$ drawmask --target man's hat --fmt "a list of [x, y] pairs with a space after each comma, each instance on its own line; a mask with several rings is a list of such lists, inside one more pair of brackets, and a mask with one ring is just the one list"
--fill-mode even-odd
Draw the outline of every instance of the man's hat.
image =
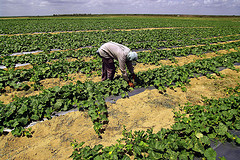
[[138, 56], [136, 52], [132, 52], [130, 51], [127, 56], [127, 59], [130, 61], [137, 61], [138, 57]]

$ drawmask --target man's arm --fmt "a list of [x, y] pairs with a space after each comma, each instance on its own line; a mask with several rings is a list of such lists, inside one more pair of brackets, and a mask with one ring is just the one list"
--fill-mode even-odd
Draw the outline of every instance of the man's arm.
[[119, 67], [122, 73], [122, 74], [124, 80], [129, 81], [127, 74], [127, 71], [125, 66], [126, 64], [124, 59], [120, 59], [118, 60], [119, 62]]
[[128, 84], [130, 87], [134, 87], [134, 85], [129, 79], [127, 75], [127, 73], [125, 65], [127, 65], [127, 67], [129, 71], [133, 76], [134, 80], [135, 79], [135, 75], [133, 69], [132, 62], [128, 61], [127, 62], [125, 61], [120, 61], [122, 62], [119, 61], [120, 70], [121, 70], [123, 77], [128, 83]]
[[127, 61], [126, 64], [129, 71], [133, 76], [134, 73], [134, 68], [131, 61]]

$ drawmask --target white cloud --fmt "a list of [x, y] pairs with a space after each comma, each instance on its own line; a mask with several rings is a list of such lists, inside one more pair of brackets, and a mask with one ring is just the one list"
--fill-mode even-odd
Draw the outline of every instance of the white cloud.
[[204, 0], [204, 4], [207, 5], [218, 6], [222, 6], [229, 2], [233, 1], [231, 0]]
[[193, 1], [192, 6], [196, 7], [201, 5], [200, 4], [197, 0], [196, 2], [194, 2]]
[[46, 7], [50, 4], [49, 3], [48, 1], [40, 1], [40, 3], [38, 5], [41, 7]]
[[28, 15], [45, 15], [60, 14], [83, 13], [102, 14], [121, 13], [125, 14], [129, 13], [144, 14], [204, 14], [218, 14], [226, 15], [224, 14], [236, 15], [240, 15], [240, 0], [1, 0], [0, 11], [0, 16], [8, 16], [17, 15], [21, 16]]

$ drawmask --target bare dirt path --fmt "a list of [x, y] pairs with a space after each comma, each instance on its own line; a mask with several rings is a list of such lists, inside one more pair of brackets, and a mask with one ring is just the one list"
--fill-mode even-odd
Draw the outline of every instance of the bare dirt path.
[[105, 147], [116, 143], [116, 140], [122, 136], [123, 125], [125, 125], [127, 130], [146, 130], [151, 127], [156, 132], [163, 128], [168, 128], [174, 123], [172, 110], [180, 104], [182, 105], [187, 102], [195, 104], [202, 104], [201, 94], [209, 98], [214, 97], [212, 98], [226, 97], [224, 90], [227, 87], [235, 87], [240, 80], [240, 73], [229, 69], [227, 69], [220, 72], [227, 75], [225, 78], [209, 79], [205, 77], [193, 78], [187, 87], [187, 91], [183, 92], [178, 88], [174, 90], [168, 89], [165, 95], [159, 93], [156, 89], [152, 90], [147, 90], [139, 94], [126, 99], [121, 99], [116, 102], [116, 104], [107, 103], [109, 115], [109, 123], [101, 139], [98, 138], [93, 128], [92, 122], [87, 113], [78, 111], [69, 113], [63, 116], [56, 117], [52, 119], [37, 124], [32, 127], [33, 134], [33, 138], [19, 137], [15, 137], [10, 134], [0, 136], [0, 159], [7, 159], [11, 160], [15, 159], [34, 160], [67, 160], [73, 151], [70, 143], [75, 139], [80, 142], [85, 141], [87, 145], [93, 146], [97, 144], [103, 144]]

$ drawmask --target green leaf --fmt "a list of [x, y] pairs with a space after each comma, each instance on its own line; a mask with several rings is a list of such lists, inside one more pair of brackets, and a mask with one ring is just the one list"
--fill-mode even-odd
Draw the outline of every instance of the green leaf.
[[172, 150], [167, 150], [168, 155], [168, 159], [173, 160], [177, 160], [178, 155], [179, 153]]
[[138, 155], [141, 155], [141, 151], [140, 147], [139, 147], [135, 145], [133, 147], [134, 152]]
[[194, 145], [193, 150], [202, 154], [203, 154], [204, 148], [202, 144], [198, 142], [197, 141]]
[[196, 133], [196, 137], [199, 139], [203, 137], [203, 134], [201, 133]]
[[228, 160], [224, 157], [217, 157], [221, 160]]
[[181, 130], [182, 130], [186, 128], [186, 125], [182, 123], [175, 123], [172, 127], [173, 130], [178, 130], [176, 131]]
[[130, 158], [126, 155], [124, 155], [122, 159], [123, 160], [130, 160]]
[[185, 92], [187, 91], [187, 88], [185, 87], [181, 87], [182, 91]]
[[19, 124], [20, 122], [22, 126], [25, 126], [28, 122], [28, 117], [23, 117], [19, 119]]
[[184, 152], [179, 155], [179, 160], [185, 160], [189, 159], [188, 156], [189, 156], [189, 152], [188, 154], [184, 149]]
[[99, 117], [97, 114], [92, 114], [91, 117], [92, 121], [97, 121]]
[[156, 149], [162, 152], [163, 152], [166, 147], [166, 145], [159, 141], [156, 141], [154, 147]]
[[18, 110], [19, 115], [20, 114], [24, 114], [28, 109], [28, 107], [24, 105]]
[[225, 135], [228, 130], [228, 129], [224, 124], [220, 122], [219, 124], [215, 129], [216, 133], [219, 135]]
[[155, 159], [159, 159], [163, 158], [162, 154], [152, 151], [150, 151], [149, 154], [150, 157]]
[[53, 91], [58, 92], [62, 89], [58, 86], [55, 86], [53, 89]]
[[121, 93], [121, 97], [124, 98], [126, 95], [126, 93]]
[[59, 111], [57, 110], [61, 110], [61, 108], [64, 102], [64, 99], [57, 99], [56, 103], [54, 105], [54, 110]]
[[186, 140], [185, 140], [180, 144], [184, 144], [183, 145], [184, 148], [189, 149], [193, 147], [193, 144], [192, 139], [191, 139], [187, 137]]
[[213, 134], [208, 134], [208, 136], [210, 139], [214, 139], [216, 137], [216, 133], [211, 133]]
[[39, 120], [39, 116], [37, 115], [33, 115], [32, 114], [31, 119], [36, 121]]
[[148, 144], [142, 141], [139, 143], [139, 146], [146, 147], [148, 147]]
[[240, 138], [236, 136], [236, 143], [240, 144]]
[[216, 150], [215, 152], [212, 148], [208, 148], [204, 153], [204, 155], [207, 159], [208, 160], [216, 160], [217, 152], [216, 154]]
[[240, 120], [239, 120], [235, 122], [234, 127], [238, 130], [240, 130]]
[[206, 136], [204, 136], [200, 138], [201, 142], [207, 145], [210, 145], [210, 141], [208, 137]]
[[4, 126], [0, 126], [0, 134], [2, 134], [4, 129]]
[[24, 130], [23, 127], [17, 127], [12, 131], [10, 132], [15, 136], [19, 136], [17, 137], [21, 136]]
[[16, 119], [15, 121], [12, 125], [12, 127], [15, 127], [19, 125], [19, 123]]
[[102, 157], [100, 155], [96, 155], [98, 156], [94, 157], [94, 160], [102, 160]]

